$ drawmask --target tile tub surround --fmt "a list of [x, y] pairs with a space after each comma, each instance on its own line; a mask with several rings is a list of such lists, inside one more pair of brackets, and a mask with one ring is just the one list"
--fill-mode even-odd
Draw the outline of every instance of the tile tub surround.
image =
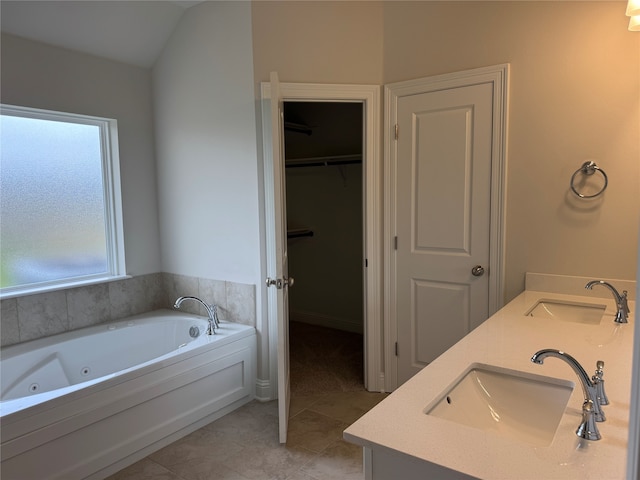
[[[344, 431], [346, 440], [370, 449], [398, 455], [405, 455], [426, 470], [435, 464], [476, 478], [489, 479], [603, 479], [624, 479], [626, 465], [634, 319], [623, 325], [613, 323], [616, 309], [612, 298], [597, 298], [596, 302], [606, 304], [605, 314], [599, 325], [588, 325], [543, 318], [528, 317], [523, 314], [540, 298], [572, 302], [586, 302], [585, 297], [551, 292], [525, 291]], [[440, 397], [473, 362], [564, 380], [576, 383], [551, 445], [547, 447], [536, 447], [424, 414], [425, 409]], [[542, 366], [530, 362], [531, 355], [542, 348], [554, 348], [572, 354], [591, 375], [598, 360], [605, 360], [606, 391], [611, 404], [604, 407], [608, 421], [597, 424], [603, 439], [599, 441], [580, 440], [574, 433], [580, 421], [583, 394], [575, 374], [566, 363], [554, 358], [547, 359]], [[630, 302], [630, 311], [635, 312], [636, 302]]]
[[[163, 273], [163, 279], [164, 293], [168, 308], [171, 308], [178, 297], [188, 295], [197, 296], [206, 302], [217, 305], [220, 318], [228, 321], [256, 327], [256, 285], [242, 284], [233, 282], [192, 277], [167, 273]], [[181, 306], [185, 311], [203, 316], [207, 316], [204, 308], [196, 302], [185, 302]]]
[[[219, 314], [224, 320], [256, 326], [255, 285], [251, 285], [164, 273], [137, 276], [117, 281], [1, 300], [0, 333], [0, 346], [7, 346], [127, 317], [163, 308], [171, 308], [177, 297], [185, 295], [197, 296], [220, 307]], [[206, 315], [195, 302], [188, 302], [182, 305], [186, 312], [201, 315]]]

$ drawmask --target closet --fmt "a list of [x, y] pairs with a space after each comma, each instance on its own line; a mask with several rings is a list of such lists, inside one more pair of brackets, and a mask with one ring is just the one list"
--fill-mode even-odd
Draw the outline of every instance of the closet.
[[363, 248], [363, 104], [344, 102], [285, 102], [284, 111], [286, 198], [289, 276], [295, 278], [295, 285], [289, 291], [289, 303], [292, 395], [317, 393], [313, 389], [334, 390], [350, 390], [363, 387], [363, 338], [364, 314], [363, 285], [364, 281]]

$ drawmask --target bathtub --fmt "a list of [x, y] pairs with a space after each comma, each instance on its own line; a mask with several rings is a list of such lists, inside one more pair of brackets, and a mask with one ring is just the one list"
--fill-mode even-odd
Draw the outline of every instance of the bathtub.
[[256, 335], [252, 327], [223, 321], [216, 335], [206, 335], [207, 319], [166, 309], [146, 314], [3, 348], [0, 354], [0, 394], [1, 460], [0, 475], [3, 480], [104, 478], [255, 398]]

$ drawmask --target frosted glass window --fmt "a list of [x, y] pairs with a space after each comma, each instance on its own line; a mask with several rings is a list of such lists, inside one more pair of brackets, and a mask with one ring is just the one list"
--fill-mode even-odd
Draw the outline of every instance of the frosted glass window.
[[112, 247], [117, 247], [113, 233], [113, 203], [109, 197], [114, 187], [109, 183], [112, 177], [109, 141], [109, 120], [12, 107], [3, 107], [0, 117], [0, 270], [2, 291], [19, 288], [106, 277], [118, 274], [117, 252], [112, 252]]

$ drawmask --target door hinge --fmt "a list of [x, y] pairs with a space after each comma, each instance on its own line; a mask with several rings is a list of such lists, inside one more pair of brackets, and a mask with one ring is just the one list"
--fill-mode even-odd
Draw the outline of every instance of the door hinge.
[[394, 238], [394, 250], [397, 250], [398, 248], [398, 238], [396, 235]]
[[398, 344], [399, 343], [395, 342], [395, 356], [398, 356]]
[[365, 268], [368, 268], [368, 259], [365, 258]]
[[394, 132], [395, 140], [398, 140], [398, 135], [399, 129], [398, 124], [395, 124], [394, 130], [395, 130]]

